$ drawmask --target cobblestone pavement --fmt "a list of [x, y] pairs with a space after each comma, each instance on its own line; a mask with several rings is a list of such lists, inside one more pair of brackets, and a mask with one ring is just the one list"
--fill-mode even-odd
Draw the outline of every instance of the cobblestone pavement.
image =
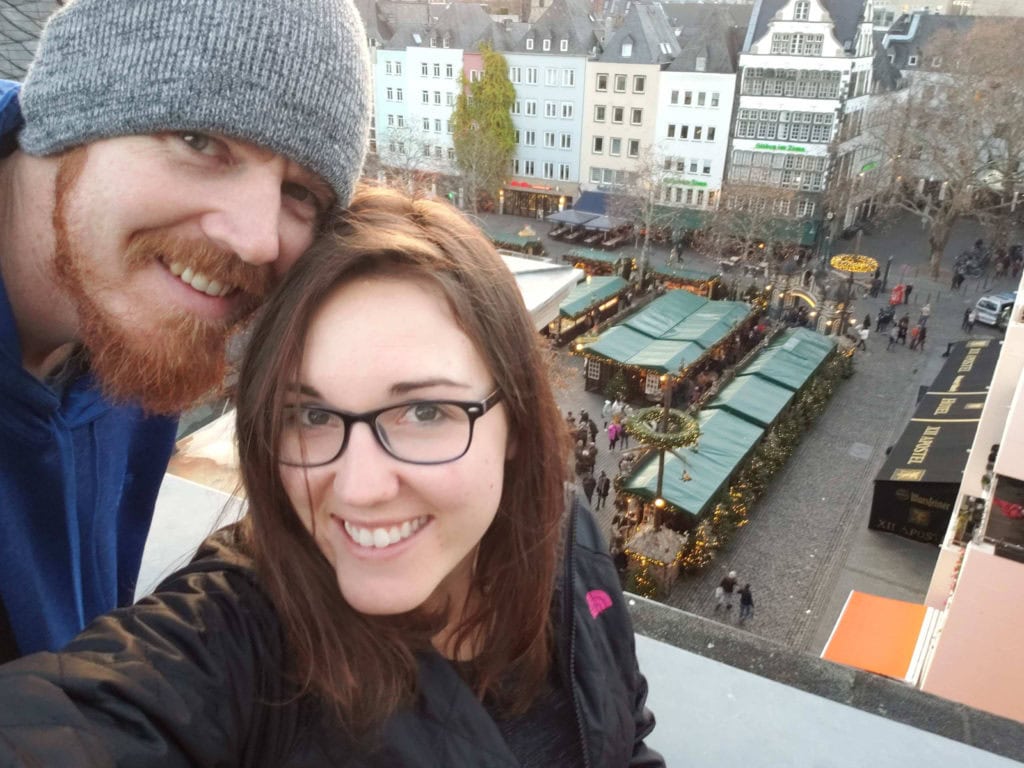
[[[914, 409], [919, 388], [930, 383], [942, 365], [946, 343], [967, 337], [961, 329], [962, 312], [981, 295], [1014, 288], [1009, 278], [997, 286], [983, 280], [968, 281], [958, 294], [950, 291], [950, 265], [955, 254], [968, 247], [980, 233], [970, 221], [954, 231], [939, 281], [928, 279], [926, 235], [914, 219], [904, 219], [861, 240], [860, 252], [877, 258], [883, 266], [892, 255], [889, 285], [902, 281], [914, 284], [908, 309], [915, 323], [925, 302], [931, 304], [928, 341], [922, 353], [901, 346], [887, 353], [885, 337], [873, 333], [867, 351], [856, 354], [856, 374], [840, 386], [824, 414], [809, 432], [751, 513], [751, 523], [740, 531], [702, 575], [680, 579], [667, 602], [686, 611], [723, 621], [737, 621], [733, 615], [714, 611], [713, 589], [728, 570], [737, 570], [740, 582], [751, 582], [756, 612], [743, 629], [798, 649], [820, 653], [851, 589], [918, 602], [924, 597], [939, 549], [867, 529], [873, 480], [885, 458], [886, 448], [894, 444]], [[556, 387], [563, 410], [587, 409], [601, 427], [602, 396], [583, 391], [582, 362], [562, 352], [556, 374]], [[609, 452], [606, 438], [599, 434], [596, 472], [603, 469], [613, 478], [621, 452]], [[491, 216], [486, 222], [491, 231], [517, 231], [526, 220]], [[858, 300], [854, 315], [859, 318], [868, 313], [875, 317], [885, 298]], [[594, 510], [605, 531], [610, 530], [611, 500], [603, 510]], [[711, 269], [711, 265], [692, 253], [686, 255], [688, 267]], [[569, 247], [546, 239], [545, 243], [556, 257]], [[974, 336], [996, 336], [996, 331], [976, 324]], [[838, 241], [832, 252], [853, 251], [853, 242]], [[664, 262], [665, 250], [654, 249], [652, 262]], [[533, 225], [542, 234], [549, 225]]]

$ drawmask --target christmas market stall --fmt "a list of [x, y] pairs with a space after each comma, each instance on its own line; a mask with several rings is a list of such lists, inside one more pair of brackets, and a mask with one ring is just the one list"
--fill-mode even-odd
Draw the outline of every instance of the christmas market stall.
[[889, 532], [918, 541], [940, 544], [948, 527], [960, 484], [1001, 348], [996, 339], [979, 339], [951, 345], [949, 357], [930, 388], [921, 397], [913, 416], [875, 479], [869, 528]]
[[596, 324], [618, 312], [625, 292], [629, 290], [629, 284], [619, 276], [588, 276], [576, 285], [560, 306], [558, 317], [547, 326], [547, 334], [559, 344], [567, 343], [590, 329]]
[[835, 352], [836, 346], [835, 341], [805, 328], [793, 328], [781, 334], [774, 340], [752, 361], [740, 372], [739, 376], [757, 375], [761, 378], [795, 392], [799, 390], [816, 370]]
[[562, 255], [563, 261], [583, 270], [589, 275], [619, 275], [628, 280], [636, 266], [634, 256], [624, 253], [613, 253], [585, 247], [577, 247]]
[[715, 288], [721, 285], [721, 274], [686, 268], [674, 265], [655, 265], [649, 270], [667, 289], [683, 289], [708, 298], [718, 298]]
[[774, 424], [793, 398], [793, 391], [755, 375], [738, 376], [721, 390], [715, 399], [704, 408], [709, 409], [721, 409], [763, 428], [767, 428]]
[[543, 243], [537, 234], [530, 227], [526, 227], [518, 233], [498, 233], [482, 228], [497, 249], [504, 249], [521, 253], [532, 256], [542, 256], [545, 252]]
[[604, 392], [607, 396], [656, 401], [662, 398], [662, 376], [673, 376], [673, 403], [682, 406], [694, 402], [728, 366], [739, 360], [755, 342], [750, 335], [759, 318], [756, 309], [743, 302], [713, 302], [687, 291], [667, 291], [641, 310], [601, 333], [597, 338], [577, 345], [574, 351], [588, 360], [585, 369], [585, 386], [587, 390]]

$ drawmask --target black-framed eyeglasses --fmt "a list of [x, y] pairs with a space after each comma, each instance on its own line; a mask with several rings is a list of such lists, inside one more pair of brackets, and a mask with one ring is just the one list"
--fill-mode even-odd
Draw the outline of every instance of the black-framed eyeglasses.
[[471, 444], [475, 422], [502, 399], [501, 391], [496, 390], [481, 401], [439, 400], [416, 400], [361, 413], [353, 413], [312, 405], [289, 405], [284, 409], [278, 461], [288, 466], [317, 467], [332, 463], [344, 452], [353, 426], [357, 423], [367, 424], [382, 448], [392, 457], [403, 462], [422, 465], [442, 464], [454, 461], [465, 455]]

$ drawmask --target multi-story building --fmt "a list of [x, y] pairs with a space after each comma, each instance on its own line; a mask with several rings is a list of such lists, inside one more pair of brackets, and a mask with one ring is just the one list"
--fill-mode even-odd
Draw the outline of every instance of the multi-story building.
[[689, 211], [714, 208], [723, 182], [734, 102], [739, 29], [724, 8], [694, 4], [674, 7], [672, 17], [682, 52], [659, 74], [654, 150], [661, 167], [661, 202], [669, 206], [681, 206], [689, 210], [674, 222], [678, 228], [698, 229], [703, 219]]
[[583, 132], [581, 151], [581, 186], [586, 189], [610, 193], [626, 189], [636, 182], [636, 174], [649, 175], [645, 170], [656, 166], [656, 129], [661, 72], [682, 53], [679, 43], [661, 5], [643, 1], [632, 2], [622, 19], [607, 18], [604, 44], [587, 64], [585, 78]]
[[517, 92], [512, 112], [517, 144], [508, 182], [502, 192], [504, 212], [518, 215], [543, 216], [571, 205], [579, 193], [583, 114], [583, 87], [587, 58], [596, 48], [597, 39], [587, 0], [554, 0], [536, 22], [503, 52], [508, 63], [510, 79]]
[[[831, 232], [849, 225], [865, 213], [866, 203], [857, 197], [852, 180], [878, 167], [870, 143], [860, 140], [863, 113], [870, 95], [874, 52], [871, 0], [763, 0], [754, 10], [740, 57], [740, 87], [727, 178], [729, 183], [786, 190], [792, 194], [779, 196], [771, 202], [781, 223], [801, 222], [798, 238], [803, 245], [812, 245], [822, 231], [821, 222], [829, 219]], [[834, 194], [845, 187], [846, 194]]]

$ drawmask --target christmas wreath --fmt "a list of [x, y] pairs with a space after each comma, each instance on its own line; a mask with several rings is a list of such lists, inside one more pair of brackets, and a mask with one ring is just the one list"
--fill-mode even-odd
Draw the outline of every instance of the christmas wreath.
[[700, 428], [696, 419], [684, 412], [672, 409], [668, 410], [668, 418], [667, 431], [663, 432], [658, 430], [665, 412], [659, 405], [638, 410], [625, 420], [624, 427], [627, 433], [637, 439], [640, 443], [658, 450], [669, 450], [696, 445], [700, 435]]

